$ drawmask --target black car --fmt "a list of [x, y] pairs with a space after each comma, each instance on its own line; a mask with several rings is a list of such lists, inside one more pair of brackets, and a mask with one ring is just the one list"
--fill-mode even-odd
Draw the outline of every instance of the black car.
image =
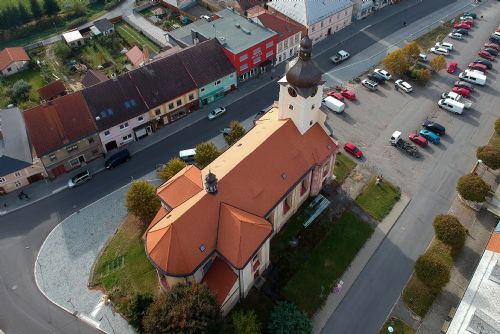
[[485, 59], [479, 58], [473, 61], [475, 62], [472, 63], [476, 63], [484, 65], [489, 69], [492, 69], [492, 63], [489, 61]]
[[454, 86], [458, 87], [465, 88], [471, 91], [471, 92], [474, 91], [474, 87], [473, 84], [469, 83], [465, 81], [459, 81], [461, 80], [454, 82]]
[[109, 170], [127, 161], [131, 158], [131, 157], [130, 153], [127, 148], [116, 153], [109, 158], [105, 161], [105, 168]]
[[459, 28], [461, 29], [455, 29], [451, 32], [455, 33], [459, 33], [463, 35], [468, 35], [468, 33], [469, 33], [467, 29]]
[[424, 128], [441, 136], [445, 135], [445, 127], [443, 126], [438, 123], [427, 120], [425, 120], [425, 121], [422, 125]]
[[381, 84], [385, 83], [386, 80], [381, 76], [375, 72], [368, 74], [367, 78], [379, 84]]
[[498, 51], [494, 50], [496, 49], [490, 48], [484, 48], [483, 50], [487, 52], [496, 57], [497, 55], [498, 57]]
[[489, 39], [490, 41], [495, 43], [500, 44], [500, 37], [496, 36], [498, 35], [492, 34]]

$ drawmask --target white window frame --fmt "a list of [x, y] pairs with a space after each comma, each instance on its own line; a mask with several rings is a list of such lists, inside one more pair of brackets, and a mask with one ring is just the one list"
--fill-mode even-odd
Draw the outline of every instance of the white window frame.
[[122, 124], [121, 123], [119, 127], [121, 131], [122, 130], [128, 128], [129, 126], [128, 122], [126, 122]]
[[140, 122], [144, 121], [144, 117], [143, 116], [139, 116], [138, 119], [139, 123]]
[[248, 54], [243, 54], [245, 55], [240, 56], [239, 60], [240, 62], [244, 61], [248, 59]]
[[16, 178], [22, 177], [21, 176], [21, 172], [17, 171], [14, 173]]
[[15, 186], [16, 188], [20, 188], [22, 185], [22, 183], [20, 181], [16, 180], [15, 182]]
[[104, 132], [104, 136], [106, 136], [106, 137], [111, 135], [110, 131], [109, 130], [105, 130]]
[[2, 183], [6, 182], [6, 179], [4, 177], [0, 177], [0, 183]]
[[271, 48], [274, 44], [274, 43], [272, 40], [266, 43], [266, 48]]

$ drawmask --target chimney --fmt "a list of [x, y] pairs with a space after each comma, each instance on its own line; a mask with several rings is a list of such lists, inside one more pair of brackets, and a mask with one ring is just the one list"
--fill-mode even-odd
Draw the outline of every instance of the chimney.
[[218, 190], [218, 185], [217, 183], [218, 181], [215, 175], [209, 171], [205, 178], [205, 187], [207, 192], [211, 194], [216, 194]]

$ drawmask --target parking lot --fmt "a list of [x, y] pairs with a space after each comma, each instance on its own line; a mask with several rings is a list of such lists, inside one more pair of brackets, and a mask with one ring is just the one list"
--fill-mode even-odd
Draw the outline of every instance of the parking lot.
[[[378, 91], [372, 92], [359, 84], [350, 85], [357, 95], [357, 101], [346, 101], [346, 110], [343, 114], [328, 113], [328, 121], [334, 130], [334, 136], [343, 143], [348, 141], [357, 145], [364, 153], [363, 164], [374, 171], [383, 175], [402, 187], [404, 191], [414, 194], [420, 186], [430, 183], [428, 187], [438, 193], [440, 189], [454, 189], [455, 179], [470, 168], [470, 157], [475, 155], [475, 149], [486, 143], [491, 133], [495, 119], [500, 116], [498, 105], [498, 92], [500, 88], [496, 79], [500, 66], [498, 61], [493, 62], [493, 69], [487, 71], [488, 80], [485, 87], [477, 86], [470, 99], [473, 103], [472, 108], [465, 110], [462, 115], [454, 115], [439, 108], [437, 102], [443, 92], [449, 92], [458, 78], [458, 74], [466, 68], [468, 64], [477, 58], [477, 53], [500, 23], [497, 6], [490, 4], [495, 10], [484, 12], [484, 19], [478, 18], [469, 35], [460, 41], [447, 38], [443, 41], [453, 43], [454, 49], [446, 59], [448, 63], [452, 60], [458, 61], [459, 69], [452, 75], [443, 70], [437, 74], [424, 86], [409, 81], [413, 88], [413, 92], [409, 94], [394, 88], [395, 78], [379, 86]], [[418, 147], [423, 156], [416, 159], [390, 145], [389, 138], [395, 130], [401, 130], [406, 140], [410, 132], [420, 130], [424, 119], [435, 121], [446, 127], [446, 135], [442, 137], [439, 145], [430, 144], [425, 148]], [[451, 194], [446, 191], [440, 195], [448, 198]]]

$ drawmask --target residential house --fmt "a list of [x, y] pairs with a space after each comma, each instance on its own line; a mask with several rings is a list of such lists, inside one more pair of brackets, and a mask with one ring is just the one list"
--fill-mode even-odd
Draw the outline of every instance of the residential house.
[[145, 252], [158, 273], [161, 285], [165, 290], [179, 282], [205, 282], [212, 291], [225, 314], [241, 299], [245, 297], [269, 264], [271, 237], [276, 234], [307, 198], [318, 194], [323, 185], [331, 181], [338, 145], [329, 135], [325, 126], [326, 114], [320, 110], [323, 87], [322, 74], [311, 60], [312, 42], [307, 36], [302, 42], [299, 59], [279, 82], [280, 87], [279, 102], [257, 122], [255, 127], [208, 166], [202, 170], [192, 165], [186, 167], [156, 190], [162, 205], [144, 235]]
[[88, 106], [91, 116], [97, 127], [99, 137], [105, 153], [147, 136], [152, 133], [152, 129], [148, 109], [131, 78], [127, 73], [94, 85], [83, 90], [82, 93]]
[[74, 48], [82, 46], [85, 44], [84, 38], [80, 32], [81, 31], [76, 30], [74, 31], [67, 32], [62, 34], [63, 40], [72, 48]]
[[302, 29], [302, 27], [290, 20], [287, 20], [277, 15], [266, 12], [256, 16], [253, 20], [274, 31], [278, 33], [278, 41], [276, 55], [274, 63], [276, 65], [284, 61], [297, 55], [299, 51]]
[[99, 71], [90, 69], [87, 72], [83, 77], [81, 81], [83, 86], [85, 87], [89, 87], [101, 82], [106, 81], [109, 79], [105, 74]]
[[98, 36], [102, 34], [102, 35], [106, 36], [111, 35], [115, 32], [114, 25], [113, 23], [106, 18], [104, 18], [99, 20], [95, 21], [93, 27], [91, 27], [91, 29], [94, 35]]
[[161, 4], [162, 4], [169, 8], [173, 10], [186, 10], [192, 7], [196, 6], [197, 3], [196, 0], [161, 0]]
[[61, 80], [55, 80], [37, 90], [38, 94], [39, 94], [42, 101], [49, 101], [61, 96], [63, 96], [67, 94], [65, 86], [63, 81]]
[[41, 160], [37, 158], [32, 149], [27, 133], [25, 124], [20, 108], [12, 108], [10, 109], [0, 110], [0, 122], [1, 126], [0, 137], [0, 195], [8, 193], [17, 190], [22, 187], [44, 178], [47, 174]]
[[50, 178], [54, 178], [86, 163], [102, 156], [101, 144], [96, 127], [91, 117], [89, 110], [81, 92], [75, 92], [44, 103], [36, 107], [26, 110], [23, 114], [28, 134], [36, 154], [41, 160]]
[[304, 28], [303, 34], [307, 34], [312, 39], [314, 44], [342, 29], [351, 23], [352, 13], [354, 4], [349, 0], [324, 1], [310, 0], [273, 0], [267, 3], [269, 10], [283, 17], [293, 20]]
[[130, 64], [135, 68], [137, 68], [143, 65], [147, 61], [149, 57], [147, 57], [144, 53], [138, 46], [134, 46], [126, 53], [126, 57]]
[[30, 59], [23, 47], [15, 47], [11, 48], [6, 48], [0, 51], [0, 74], [4, 76], [9, 76], [19, 72], [27, 68]]
[[179, 53], [177, 55], [184, 65], [186, 69], [198, 88], [198, 97], [201, 105], [207, 105], [223, 97], [228, 93], [236, 89], [237, 85], [236, 73], [231, 63], [224, 53], [223, 49], [216, 39], [212, 39], [198, 44], [192, 47], [185, 49]]

